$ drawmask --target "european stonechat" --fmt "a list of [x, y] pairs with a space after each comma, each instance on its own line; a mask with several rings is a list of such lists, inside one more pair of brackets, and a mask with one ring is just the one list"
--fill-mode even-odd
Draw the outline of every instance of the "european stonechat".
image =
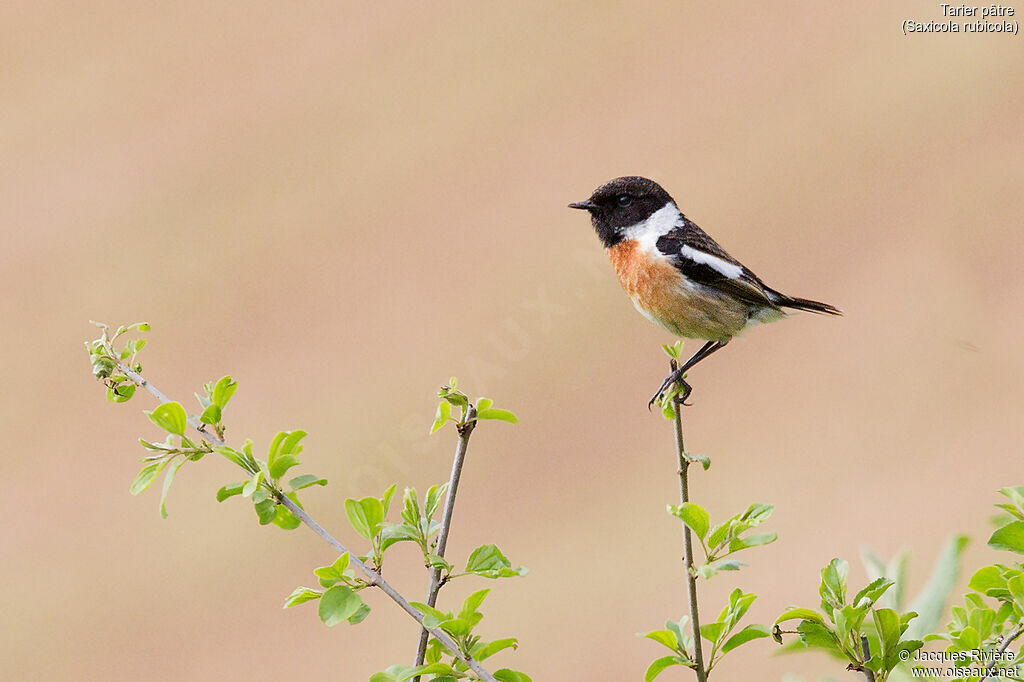
[[614, 179], [595, 190], [589, 199], [568, 206], [589, 212], [595, 229], [606, 250], [621, 283], [637, 310], [647, 318], [678, 337], [702, 339], [707, 341], [691, 358], [666, 378], [649, 403], [653, 405], [671, 385], [680, 380], [683, 387], [679, 402], [687, 398], [693, 389], [684, 379], [685, 372], [723, 346], [748, 327], [785, 318], [786, 308], [840, 316], [842, 311], [829, 304], [785, 295], [765, 285], [759, 277], [730, 255], [707, 234], [680, 211], [671, 196], [657, 182], [634, 176]]

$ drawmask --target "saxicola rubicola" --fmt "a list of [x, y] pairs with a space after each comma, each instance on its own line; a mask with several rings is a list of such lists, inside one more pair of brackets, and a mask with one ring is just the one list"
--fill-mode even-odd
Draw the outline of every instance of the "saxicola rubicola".
[[684, 379], [685, 373], [699, 362], [724, 346], [747, 327], [787, 317], [786, 308], [841, 316], [841, 311], [829, 304], [785, 295], [765, 285], [755, 274], [726, 252], [707, 234], [680, 212], [671, 196], [657, 183], [643, 177], [620, 177], [597, 188], [588, 200], [569, 204], [571, 208], [587, 210], [623, 287], [639, 312], [677, 337], [703, 339], [708, 341], [681, 366], [666, 378], [648, 405], [652, 406], [672, 384], [680, 380], [684, 389], [678, 401], [684, 401], [693, 389]]

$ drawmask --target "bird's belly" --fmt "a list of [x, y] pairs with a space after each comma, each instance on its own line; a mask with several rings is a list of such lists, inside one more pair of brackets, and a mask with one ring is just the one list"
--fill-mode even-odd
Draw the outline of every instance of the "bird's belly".
[[748, 307], [732, 299], [697, 285], [693, 287], [677, 286], [667, 292], [630, 294], [635, 308], [650, 320], [678, 337], [723, 341], [740, 334], [750, 321]]

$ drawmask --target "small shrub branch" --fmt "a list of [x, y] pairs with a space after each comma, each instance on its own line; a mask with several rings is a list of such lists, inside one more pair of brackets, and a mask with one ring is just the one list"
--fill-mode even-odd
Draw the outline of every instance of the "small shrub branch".
[[[458, 425], [458, 439], [448, 486], [443, 515], [435, 550], [436, 555], [444, 558], [453, 515], [456, 497], [470, 437], [476, 425], [476, 407], [470, 403], [466, 409], [463, 422]], [[426, 602], [430, 607], [435, 607], [439, 591], [443, 583], [441, 576], [441, 567], [437, 566], [430, 570], [430, 582]], [[419, 666], [423, 664], [430, 633], [425, 627], [420, 634], [414, 666]], [[420, 676], [415, 676], [412, 682], [420, 682]]]
[[[424, 615], [415, 608], [391, 585], [378, 573], [361, 561], [340, 542], [321, 526], [306, 512], [280, 491], [274, 491], [275, 500], [286, 508], [308, 527], [323, 539], [340, 554], [350, 553], [350, 565], [365, 575], [369, 583], [377, 587], [418, 623], [428, 633], [439, 641], [443, 647], [464, 663], [484, 682], [498, 682], [494, 676], [472, 657], [462, 653], [456, 642], [441, 628], [424, 626]], [[141, 375], [123, 362], [117, 362], [117, 369], [137, 386], [144, 389], [158, 400], [161, 404], [171, 402], [170, 398]], [[193, 416], [188, 416], [187, 423], [213, 445], [227, 446], [224, 440], [206, 430], [205, 425]], [[449, 501], [446, 505], [446, 526], [450, 519], [449, 504], [454, 504], [454, 492], [449, 490]]]
[[[704, 664], [700, 628], [698, 601], [691, 532], [687, 524], [683, 524], [684, 561], [686, 576], [686, 586], [690, 612], [690, 623], [693, 639], [694, 669], [698, 682], [707, 682], [707, 673]], [[690, 462], [685, 455], [681, 416], [681, 400], [674, 411], [674, 427], [677, 456], [681, 506], [689, 502], [689, 492], [688, 469]], [[673, 358], [670, 362], [671, 371], [675, 372], [678, 366]], [[681, 382], [677, 387], [676, 393], [682, 390]]]

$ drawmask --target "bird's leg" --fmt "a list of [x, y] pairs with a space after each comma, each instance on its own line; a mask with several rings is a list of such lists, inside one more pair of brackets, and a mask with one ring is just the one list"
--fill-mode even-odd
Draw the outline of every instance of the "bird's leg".
[[685, 373], [699, 362], [727, 344], [728, 340], [723, 341], [709, 341], [703, 346], [681, 366], [670, 374], [663, 382], [649, 402], [649, 409], [657, 402], [665, 391], [673, 384], [677, 382], [682, 382], [683, 391], [678, 399], [680, 405], [691, 394], [692, 388], [684, 379]]

